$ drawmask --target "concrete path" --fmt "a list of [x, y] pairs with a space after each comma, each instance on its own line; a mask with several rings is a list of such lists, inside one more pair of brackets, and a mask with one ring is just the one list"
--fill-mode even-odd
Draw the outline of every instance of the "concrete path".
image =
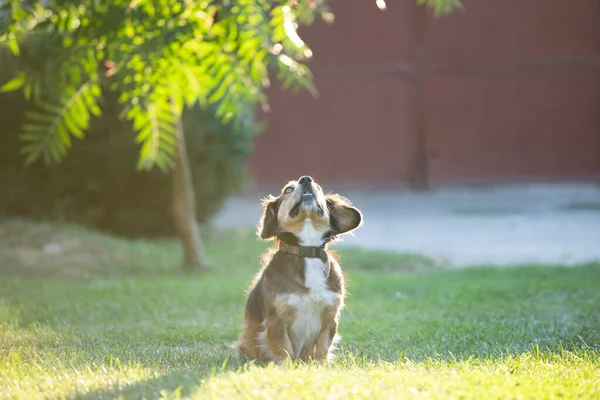
[[[424, 194], [401, 191], [342, 191], [364, 214], [364, 225], [352, 236], [348, 236], [336, 246], [354, 246], [408, 253], [415, 253], [442, 260], [457, 267], [479, 265], [555, 264], [572, 265], [600, 259], [600, 185], [530, 185], [526, 186], [508, 186], [479, 189], [451, 188]], [[255, 227], [261, 213], [258, 196], [231, 198], [213, 221], [217, 227]]]

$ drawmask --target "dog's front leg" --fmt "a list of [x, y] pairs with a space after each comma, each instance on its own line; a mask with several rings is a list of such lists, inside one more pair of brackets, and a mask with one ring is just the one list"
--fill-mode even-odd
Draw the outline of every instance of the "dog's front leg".
[[317, 338], [315, 343], [314, 358], [317, 361], [321, 361], [329, 358], [330, 350], [331, 348], [337, 333], [338, 325], [337, 321], [333, 318], [329, 318], [325, 323], [323, 328], [320, 332]]
[[285, 321], [280, 318], [272, 317], [267, 320], [266, 329], [265, 342], [262, 346], [267, 350], [267, 354], [271, 360], [277, 364], [281, 364], [288, 358], [293, 357], [294, 353], [293, 347], [289, 336]]

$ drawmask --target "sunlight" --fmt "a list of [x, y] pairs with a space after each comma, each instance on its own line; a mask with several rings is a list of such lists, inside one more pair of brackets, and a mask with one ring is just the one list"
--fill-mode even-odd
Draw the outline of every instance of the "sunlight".
[[289, 39], [299, 48], [305, 47], [305, 44], [298, 34], [296, 30], [297, 25], [294, 21], [294, 16], [291, 12], [290, 6], [284, 6], [282, 9], [284, 20], [284, 30]]
[[349, 355], [329, 366], [311, 365], [294, 365], [278, 367], [245, 366], [235, 371], [228, 368], [203, 381], [200, 387], [187, 398], [196, 399], [210, 399], [233, 398], [240, 393], [250, 393], [261, 398], [385, 398], [422, 397], [444, 399], [449, 398], [458, 393], [464, 398], [479, 398], [479, 393], [487, 393], [490, 398], [519, 397], [544, 398], [545, 388], [541, 381], [548, 385], [558, 376], [562, 376], [566, 393], [575, 394], [581, 390], [593, 394], [592, 388], [599, 383], [598, 375], [592, 378], [596, 367], [593, 353], [585, 352], [578, 353], [571, 366], [565, 363], [562, 358], [573, 356], [572, 352], [564, 351], [557, 353], [546, 353], [537, 358], [529, 352], [518, 354], [480, 359], [456, 360], [447, 361], [431, 359], [418, 361], [406, 359], [395, 363], [362, 360]]
[[376, 4], [379, 9], [382, 10], [386, 10], [387, 6], [385, 2], [385, 0], [376, 0]]
[[157, 371], [153, 371], [138, 364], [122, 365], [98, 365], [81, 363], [71, 360], [76, 366], [64, 364], [57, 355], [43, 357], [50, 362], [24, 360], [13, 353], [9, 353], [9, 363], [1, 368], [6, 372], [3, 377], [3, 382], [0, 386], [0, 396], [8, 398], [12, 397], [35, 398], [41, 393], [51, 394], [57, 397], [70, 397], [80, 393], [93, 394], [100, 397], [105, 397], [111, 393], [117, 393], [124, 388], [143, 383], [150, 380], [157, 379], [161, 376]]

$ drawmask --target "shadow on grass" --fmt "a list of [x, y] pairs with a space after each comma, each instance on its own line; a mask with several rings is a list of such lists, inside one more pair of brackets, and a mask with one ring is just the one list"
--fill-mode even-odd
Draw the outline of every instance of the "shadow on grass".
[[167, 398], [181, 396], [188, 396], [194, 393], [207, 380], [219, 374], [230, 372], [239, 371], [244, 368], [244, 363], [239, 360], [231, 359], [225, 366], [222, 360], [214, 357], [213, 359], [203, 360], [208, 364], [197, 368], [191, 368], [173, 369], [161, 375], [129, 384], [116, 387], [103, 388], [85, 393], [77, 393], [70, 397], [73, 399], [88, 400], [115, 398], [131, 399], [136, 398], [146, 398], [150, 399], [163, 397]]
[[[61, 279], [67, 281], [89, 281], [95, 278], [114, 278], [130, 276], [184, 276], [189, 273], [184, 271], [181, 244], [176, 238], [166, 239], [135, 239], [111, 236], [101, 232], [69, 224], [42, 222], [14, 219], [10, 219], [0, 222], [0, 277], [7, 278], [21, 277]], [[212, 268], [193, 272], [193, 274], [226, 274], [241, 267], [258, 269], [260, 255], [266, 245], [258, 240], [251, 229], [233, 229], [225, 231], [211, 231], [205, 235], [204, 242]], [[256, 260], [254, 264], [247, 260]]]

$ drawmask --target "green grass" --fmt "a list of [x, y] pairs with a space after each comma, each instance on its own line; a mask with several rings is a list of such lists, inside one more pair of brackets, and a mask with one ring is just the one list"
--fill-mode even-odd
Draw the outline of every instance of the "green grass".
[[[487, 398], [600, 398], [600, 264], [569, 268], [554, 267], [488, 268], [452, 270], [425, 258], [349, 249], [341, 252], [349, 281], [349, 293], [340, 328], [343, 337], [336, 361], [331, 366], [300, 365], [277, 368], [246, 364], [234, 357], [229, 345], [239, 334], [246, 286], [258, 268], [259, 253], [266, 247], [247, 231], [213, 234], [206, 241], [214, 267], [210, 272], [187, 277], [177, 269], [181, 254], [176, 243], [120, 240], [72, 227], [43, 225], [12, 221], [0, 226], [0, 398], [127, 398], [190, 397], [198, 399], [379, 398]], [[61, 253], [47, 255], [41, 249], [49, 241], [63, 245]]]

